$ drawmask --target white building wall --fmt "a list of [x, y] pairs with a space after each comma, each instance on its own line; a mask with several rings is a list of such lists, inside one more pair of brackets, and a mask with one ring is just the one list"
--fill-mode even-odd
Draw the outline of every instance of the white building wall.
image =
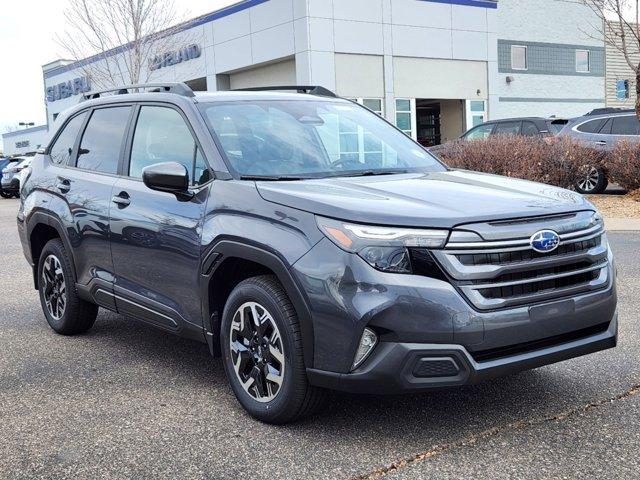
[[35, 127], [2, 134], [3, 154], [7, 156], [12, 155], [23, 154], [35, 151], [45, 145], [48, 140], [48, 132], [46, 126], [38, 126], [40, 127]]
[[[559, 67], [558, 58], [563, 54], [557, 49], [564, 49], [564, 55], [581, 48], [593, 48], [591, 56], [594, 64], [604, 59], [604, 43], [598, 36], [599, 21], [596, 15], [579, 0], [500, 0], [497, 19], [498, 39], [524, 45], [539, 44], [548, 56], [549, 72], [510, 71], [504, 68], [504, 58], [500, 68], [492, 63], [490, 78], [496, 79], [492, 88], [491, 119], [518, 116], [545, 116], [554, 115], [565, 117], [581, 115], [592, 109], [604, 106], [604, 72], [581, 74], [574, 71], [568, 74], [550, 74]], [[507, 76], [513, 81], [507, 83]]]

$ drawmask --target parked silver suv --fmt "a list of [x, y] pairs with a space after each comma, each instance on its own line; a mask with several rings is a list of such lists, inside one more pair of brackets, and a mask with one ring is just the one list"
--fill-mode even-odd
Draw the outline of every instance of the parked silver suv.
[[[599, 149], [610, 150], [620, 141], [635, 142], [640, 142], [640, 122], [634, 110], [624, 110], [612, 108], [597, 109], [584, 116], [576, 118], [567, 124], [559, 134], [559, 136], [568, 136], [582, 141], [589, 146]], [[608, 186], [608, 173], [606, 169], [593, 167], [589, 171], [586, 176], [577, 182], [577, 190], [581, 193], [593, 194], [603, 192]]]

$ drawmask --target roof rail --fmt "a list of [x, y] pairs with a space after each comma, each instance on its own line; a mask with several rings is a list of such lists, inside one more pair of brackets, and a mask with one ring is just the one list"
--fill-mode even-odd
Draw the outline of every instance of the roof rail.
[[586, 116], [590, 116], [608, 114], [631, 112], [633, 113], [636, 109], [628, 108], [604, 107], [606, 108], [597, 108], [584, 115]]
[[92, 92], [85, 93], [82, 98], [82, 101], [86, 100], [99, 98], [106, 93], [111, 93], [114, 95], [119, 95], [133, 93], [131, 90], [141, 90], [152, 89], [150, 92], [154, 92], [171, 93], [187, 97], [195, 97], [194, 93], [190, 87], [184, 83], [149, 83], [145, 84], [139, 84], [119, 86], [115, 88]]
[[287, 91], [292, 90], [298, 93], [308, 94], [312, 95], [328, 97], [337, 98], [337, 95], [333, 92], [321, 86], [310, 86], [299, 85], [295, 86], [274, 86], [256, 87], [237, 89], [233, 91]]

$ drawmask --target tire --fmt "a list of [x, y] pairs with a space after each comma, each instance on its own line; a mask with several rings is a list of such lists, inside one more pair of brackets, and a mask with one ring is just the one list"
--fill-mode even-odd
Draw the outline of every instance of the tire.
[[37, 272], [38, 278], [39, 294], [42, 308], [48, 323], [53, 330], [62, 335], [73, 335], [86, 332], [92, 327], [97, 316], [98, 306], [92, 303], [84, 301], [78, 296], [75, 286], [75, 276], [69, 256], [60, 239], [53, 239], [46, 244], [40, 255]]
[[2, 190], [0, 190], [0, 197], [5, 198], [3, 199], [8, 199], [12, 197], [12, 194], [9, 193]]
[[576, 190], [582, 194], [595, 194], [602, 193], [608, 187], [608, 180], [603, 169], [592, 167], [584, 177], [577, 180], [576, 183]]
[[[273, 424], [282, 424], [294, 421], [312, 414], [321, 404], [324, 398], [324, 391], [308, 383], [303, 358], [302, 338], [295, 310], [279, 281], [272, 275], [249, 278], [236, 286], [226, 302], [221, 323], [220, 335], [225, 371], [236, 398], [250, 415], [263, 422]], [[280, 383], [267, 381], [264, 375], [256, 374], [257, 379], [244, 374], [255, 371], [268, 372], [273, 377], [279, 379]], [[247, 321], [256, 316], [262, 318], [260, 334], [254, 324], [241, 320], [240, 310]], [[265, 342], [259, 343], [263, 333]], [[278, 357], [283, 359], [283, 363], [278, 362]], [[231, 347], [232, 340], [237, 347]], [[236, 372], [236, 360], [239, 366]]]
[[15, 193], [13, 194], [14, 198], [15, 198], [19, 199], [20, 197], [20, 193]]

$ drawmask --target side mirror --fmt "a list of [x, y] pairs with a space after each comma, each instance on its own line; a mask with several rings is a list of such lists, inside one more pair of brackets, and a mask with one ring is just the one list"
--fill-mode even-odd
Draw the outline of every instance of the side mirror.
[[184, 194], [189, 192], [189, 174], [185, 166], [176, 162], [166, 162], [151, 165], [142, 169], [142, 179], [145, 185], [150, 189], [160, 191], [178, 194]]

